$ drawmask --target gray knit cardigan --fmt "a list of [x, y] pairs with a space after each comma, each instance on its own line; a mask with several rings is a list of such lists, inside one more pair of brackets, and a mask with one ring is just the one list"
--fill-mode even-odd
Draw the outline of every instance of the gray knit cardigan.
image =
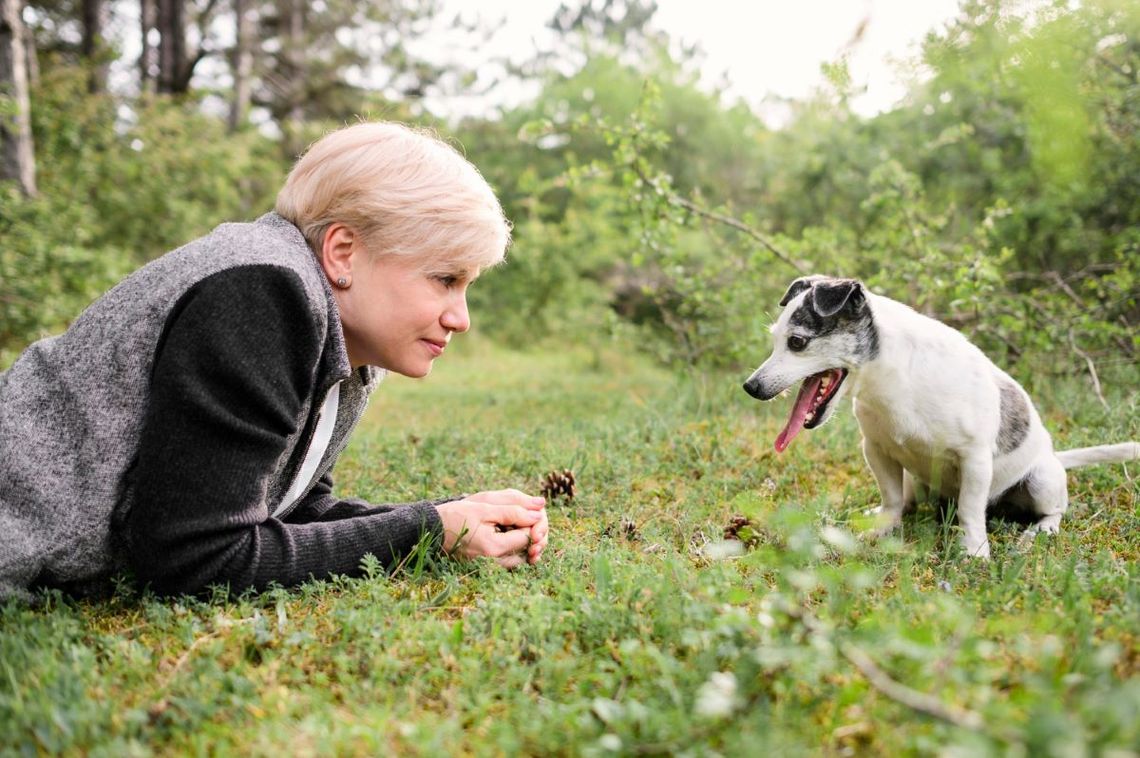
[[[440, 518], [430, 502], [405, 506], [393, 520], [393, 508], [330, 499], [330, 471], [384, 371], [374, 368], [350, 369], [334, 297], [318, 262], [297, 227], [272, 212], [252, 223], [231, 223], [144, 266], [96, 301], [63, 334], [33, 343], [0, 378], [0, 597], [19, 595], [36, 586], [60, 587], [82, 593], [103, 584], [110, 572], [133, 564], [131, 551], [147, 555], [156, 584], [166, 591], [196, 591], [208, 582], [233, 580], [237, 587], [292, 583], [336, 571], [349, 571], [366, 551], [393, 557], [428, 533], [438, 537]], [[257, 473], [253, 501], [237, 504], [222, 546], [215, 540], [196, 557], [194, 541], [204, 529], [185, 514], [195, 506], [178, 491], [157, 499], [151, 486], [146, 513], [156, 520], [184, 524], [180, 533], [163, 535], [164, 545], [143, 545], [129, 527], [136, 497], [131, 471], [139, 458], [140, 439], [147, 419], [155, 357], [180, 301], [215, 274], [239, 270], [276, 271], [299, 283], [307, 312], [296, 315], [309, 334], [319, 335], [319, 348], [311, 357], [311, 381], [294, 423], [273, 432], [275, 461], [270, 470]], [[299, 502], [309, 519], [337, 523], [290, 525], [288, 512], [270, 517], [300, 468], [322, 399], [335, 382], [341, 382], [340, 403], [331, 443], [309, 484], [310, 497]], [[165, 552], [178, 550], [193, 566], [164, 577], [161, 566]], [[208, 482], [209, 470], [197, 474]]]

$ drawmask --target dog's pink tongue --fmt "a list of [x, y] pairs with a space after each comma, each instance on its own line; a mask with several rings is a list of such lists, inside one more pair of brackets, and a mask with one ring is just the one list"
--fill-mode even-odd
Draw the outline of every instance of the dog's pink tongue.
[[813, 375], [805, 379], [800, 389], [787, 424], [778, 436], [775, 442], [775, 448], [778, 453], [782, 453], [788, 446], [792, 440], [802, 429], [813, 399], [822, 381], [821, 375]]

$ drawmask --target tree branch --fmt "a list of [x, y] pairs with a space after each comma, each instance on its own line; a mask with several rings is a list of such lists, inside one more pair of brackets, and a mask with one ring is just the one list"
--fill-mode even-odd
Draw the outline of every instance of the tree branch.
[[1069, 342], [1074, 352], [1084, 359], [1088, 368], [1095, 393], [1105, 410], [1109, 410], [1109, 406], [1102, 393], [1101, 387], [1095, 365], [1090, 356], [1077, 346], [1074, 333], [1071, 328], [1068, 332]]
[[655, 189], [662, 191], [669, 202], [685, 209], [701, 217], [723, 224], [742, 232], [759, 243], [777, 258], [791, 267], [801, 274], [808, 273], [805, 269], [792, 259], [790, 255], [780, 249], [762, 234], [738, 219], [708, 210], [660, 185], [657, 181], [646, 176], [639, 166], [634, 165], [633, 169], [641, 180]]
[[669, 201], [697, 215], [726, 225], [744, 233], [758, 242], [776, 257], [794, 269], [801, 274], [808, 273], [804, 268], [753, 228], [732, 217], [707, 210], [680, 196], [670, 193], [666, 196]]

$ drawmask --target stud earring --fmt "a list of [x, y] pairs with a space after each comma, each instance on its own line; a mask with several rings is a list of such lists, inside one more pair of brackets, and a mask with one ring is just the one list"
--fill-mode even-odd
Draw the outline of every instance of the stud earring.
[[348, 288], [348, 282], [346, 278], [342, 276], [337, 279], [336, 283], [338, 287], [343, 288]]

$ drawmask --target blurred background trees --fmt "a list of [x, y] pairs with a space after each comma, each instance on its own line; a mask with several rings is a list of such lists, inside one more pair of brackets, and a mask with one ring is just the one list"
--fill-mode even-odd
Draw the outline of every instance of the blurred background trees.
[[852, 89], [842, 57], [825, 65], [831, 87], [790, 107], [790, 120], [775, 129], [746, 105], [700, 83], [700, 50], [682, 48], [654, 26], [655, 3], [647, 0], [567, 1], [549, 21], [556, 40], [522, 65], [504, 64], [502, 76], [531, 84], [537, 95], [518, 105], [448, 123], [430, 105], [486, 87], [461, 51], [483, 45], [492, 26], [447, 18], [433, 0], [272, 0], [1, 0], [0, 65], [0, 348], [7, 356], [39, 336], [59, 329], [96, 295], [129, 270], [227, 220], [250, 219], [267, 210], [293, 158], [319, 134], [358, 117], [397, 119], [435, 126], [464, 149], [496, 187], [516, 228], [509, 261], [472, 290], [477, 328], [506, 341], [629, 337], [667, 363], [741, 369], [759, 361], [779, 296], [790, 279], [807, 270], [862, 277], [876, 289], [960, 327], [1007, 365], [1028, 361], [1044, 371], [1136, 372], [1140, 213], [1140, 7], [1122, 0], [1025, 6], [1002, 0], [967, 0], [946, 30], [926, 37], [909, 94], [896, 108], [873, 117], [858, 117], [847, 104]]

